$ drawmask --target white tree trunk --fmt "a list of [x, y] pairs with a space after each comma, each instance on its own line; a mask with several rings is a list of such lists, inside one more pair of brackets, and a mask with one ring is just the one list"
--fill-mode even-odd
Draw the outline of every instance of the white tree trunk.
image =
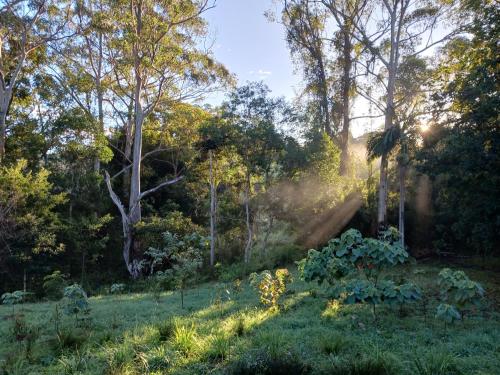
[[351, 54], [352, 47], [349, 30], [347, 29], [348, 25], [344, 25], [344, 29], [343, 33], [344, 38], [343, 53], [343, 74], [342, 81], [343, 79], [342, 96], [343, 126], [341, 132], [341, 149], [340, 174], [343, 176], [347, 175], [349, 167], [349, 144], [350, 110], [351, 80], [352, 59]]

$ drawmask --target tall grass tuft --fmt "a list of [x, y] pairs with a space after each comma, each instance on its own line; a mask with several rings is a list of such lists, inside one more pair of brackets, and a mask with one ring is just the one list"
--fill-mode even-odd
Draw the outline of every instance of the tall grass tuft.
[[318, 346], [322, 352], [328, 355], [338, 355], [350, 346], [351, 346], [351, 341], [342, 336], [338, 334], [332, 335], [323, 335], [318, 338]]
[[415, 358], [414, 362], [415, 368], [415, 374], [420, 375], [458, 375], [462, 374], [456, 363], [456, 359], [451, 355], [446, 353], [440, 352], [432, 352], [424, 357], [419, 357]]
[[196, 349], [197, 345], [197, 341], [196, 332], [194, 324], [189, 325], [191, 326], [182, 325], [176, 322], [174, 328], [173, 334], [171, 338], [171, 343], [173, 348], [178, 351], [187, 356], [193, 353]]
[[226, 360], [229, 356], [230, 350], [230, 338], [223, 333], [219, 332], [209, 338], [209, 348], [206, 354], [207, 359], [212, 362], [218, 362]]
[[164, 342], [171, 338], [174, 332], [175, 328], [175, 321], [172, 319], [167, 319], [157, 324], [156, 327], [158, 331], [160, 341]]

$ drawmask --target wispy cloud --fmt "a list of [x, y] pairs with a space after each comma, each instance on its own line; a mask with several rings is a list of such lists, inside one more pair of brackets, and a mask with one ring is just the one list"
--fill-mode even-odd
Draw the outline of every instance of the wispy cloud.
[[251, 75], [255, 75], [258, 76], [259, 79], [265, 79], [271, 75], [272, 75], [272, 72], [267, 70], [261, 69], [260, 69], [256, 71], [253, 70], [249, 71], [250, 76]]

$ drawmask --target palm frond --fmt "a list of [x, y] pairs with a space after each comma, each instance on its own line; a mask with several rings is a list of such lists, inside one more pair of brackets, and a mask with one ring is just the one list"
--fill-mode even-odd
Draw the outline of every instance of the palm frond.
[[369, 161], [386, 154], [390, 153], [395, 147], [398, 143], [401, 134], [399, 126], [393, 126], [385, 130], [372, 132], [369, 136], [367, 142], [367, 158]]

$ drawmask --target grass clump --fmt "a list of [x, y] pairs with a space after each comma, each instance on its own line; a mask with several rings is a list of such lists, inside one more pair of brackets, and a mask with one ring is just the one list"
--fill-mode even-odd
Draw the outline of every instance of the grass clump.
[[241, 316], [238, 316], [234, 323], [233, 328], [234, 335], [240, 337], [244, 335], [247, 331], [248, 330], [244, 316], [240, 315]]
[[318, 340], [318, 345], [321, 351], [322, 352], [328, 355], [338, 355], [345, 350], [351, 345], [351, 341], [342, 336], [338, 334], [335, 334], [330, 336], [324, 335], [320, 336]]
[[167, 319], [157, 324], [156, 326], [159, 336], [160, 341], [163, 342], [168, 341], [172, 336], [174, 332], [175, 328], [175, 321], [172, 319]]
[[146, 366], [149, 371], [157, 371], [161, 372], [169, 369], [172, 365], [171, 361], [174, 355], [166, 347], [162, 345], [154, 348], [147, 352], [144, 357]]
[[197, 341], [196, 330], [194, 324], [189, 325], [183, 325], [177, 322], [176, 322], [174, 326], [173, 334], [171, 338], [171, 344], [174, 349], [180, 352], [186, 356], [192, 354], [195, 350], [197, 346]]
[[57, 352], [62, 352], [68, 350], [72, 351], [81, 348], [85, 344], [88, 339], [88, 334], [85, 330], [77, 328], [77, 329], [68, 328], [60, 331], [56, 334], [57, 339], [53, 345], [53, 349]]
[[457, 375], [462, 374], [456, 363], [455, 357], [449, 354], [441, 352], [432, 352], [427, 355], [423, 357], [418, 357], [414, 360], [415, 370], [415, 375]]
[[333, 362], [331, 368], [323, 369], [322, 373], [332, 375], [395, 375], [399, 374], [399, 364], [396, 358], [392, 355], [388, 353], [381, 353], [377, 352], [372, 355], [363, 355], [359, 357], [353, 357]]
[[225, 374], [232, 375], [288, 375], [292, 374], [297, 375], [306, 375], [311, 373], [311, 368], [296, 355], [289, 352], [279, 356], [275, 356], [263, 350], [261, 350], [254, 354], [241, 357], [230, 365]]
[[229, 356], [231, 344], [230, 338], [223, 333], [219, 332], [209, 338], [209, 348], [206, 354], [206, 359], [212, 362], [220, 362], [226, 360]]
[[136, 366], [134, 362], [136, 355], [134, 348], [129, 343], [124, 343], [124, 344], [106, 349], [106, 373], [110, 375], [116, 375], [135, 374]]

